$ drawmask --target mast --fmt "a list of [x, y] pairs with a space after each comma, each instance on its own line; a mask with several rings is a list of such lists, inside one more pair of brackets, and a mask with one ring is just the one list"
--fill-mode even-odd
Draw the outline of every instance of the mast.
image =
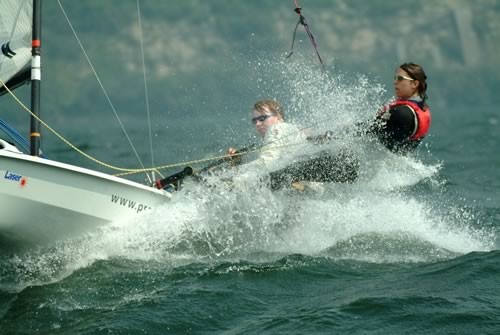
[[[42, 0], [33, 0], [33, 16], [32, 39], [32, 52], [31, 75], [31, 109], [34, 115], [40, 118], [40, 101], [41, 67], [41, 4]], [[32, 156], [39, 156], [40, 148], [40, 122], [33, 116], [31, 116], [30, 135], [30, 152]]]

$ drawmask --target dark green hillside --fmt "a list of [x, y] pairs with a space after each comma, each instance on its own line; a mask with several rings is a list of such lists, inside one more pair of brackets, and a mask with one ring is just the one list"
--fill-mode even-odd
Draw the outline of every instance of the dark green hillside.
[[[424, 64], [429, 73], [431, 88], [440, 88], [430, 95], [445, 95], [445, 100], [460, 94], [470, 103], [480, 100], [486, 102], [498, 102], [495, 86], [500, 75], [498, 54], [500, 35], [500, 3], [496, 1], [437, 1], [302, 1], [303, 11], [316, 37], [322, 55], [328, 65], [347, 71], [373, 74], [386, 82], [395, 65], [403, 61], [412, 60]], [[170, 89], [184, 86], [191, 88], [194, 82], [202, 88], [213, 87], [215, 78], [225, 75], [227, 63], [236, 58], [243, 64], [257, 54], [268, 53], [286, 53], [290, 47], [292, 31], [298, 17], [293, 11], [293, 1], [191, 1], [176, 2], [147, 0], [141, 2], [142, 28], [146, 50], [146, 64], [152, 88], [158, 85]], [[106, 80], [110, 92], [130, 88], [126, 95], [129, 103], [137, 99], [134, 85], [124, 86], [118, 75], [132, 78], [142, 75], [136, 5], [135, 1], [112, 0], [94, 1], [63, 1], [66, 11], [102, 78], [111, 77], [118, 80]], [[44, 28], [45, 54], [55, 58], [48, 61], [64, 73], [56, 76], [58, 83], [66, 78], [68, 68], [72, 68], [80, 84], [80, 92], [87, 93], [94, 84], [85, 82], [91, 75], [55, 1], [45, 0], [44, 7], [46, 18]], [[306, 54], [312, 53], [304, 32], [300, 28], [296, 49]], [[64, 105], [72, 105], [80, 94], [70, 93], [71, 84], [57, 86], [69, 88]], [[182, 93], [174, 89], [172, 99]]]

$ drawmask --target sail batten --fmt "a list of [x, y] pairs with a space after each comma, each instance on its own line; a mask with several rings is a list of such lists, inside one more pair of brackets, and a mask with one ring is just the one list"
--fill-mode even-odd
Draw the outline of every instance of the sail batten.
[[[14, 88], [29, 80], [29, 76], [26, 76], [26, 72], [30, 70], [31, 54], [32, 24], [32, 9], [33, 7], [32, 0], [1, 0], [0, 5], [0, 78], [10, 89]], [[5, 93], [5, 88], [0, 87], [0, 95]]]

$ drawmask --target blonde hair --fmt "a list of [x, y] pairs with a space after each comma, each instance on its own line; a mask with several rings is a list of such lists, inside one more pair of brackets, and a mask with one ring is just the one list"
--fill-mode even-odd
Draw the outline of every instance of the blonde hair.
[[283, 119], [284, 119], [284, 113], [282, 108], [280, 104], [274, 100], [262, 100], [255, 103], [254, 106], [253, 110], [259, 113], [264, 114], [270, 114], [275, 115]]

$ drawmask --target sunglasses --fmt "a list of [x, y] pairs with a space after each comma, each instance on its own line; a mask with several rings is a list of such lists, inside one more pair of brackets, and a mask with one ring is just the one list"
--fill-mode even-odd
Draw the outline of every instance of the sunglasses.
[[275, 115], [267, 114], [263, 114], [265, 115], [261, 115], [257, 117], [252, 118], [251, 120], [254, 125], [258, 122], [257, 121], [263, 122], [269, 118], [270, 117], [274, 116]]
[[405, 80], [414, 81], [415, 79], [405, 76], [399, 75], [395, 75], [394, 78], [394, 80], [399, 81]]

